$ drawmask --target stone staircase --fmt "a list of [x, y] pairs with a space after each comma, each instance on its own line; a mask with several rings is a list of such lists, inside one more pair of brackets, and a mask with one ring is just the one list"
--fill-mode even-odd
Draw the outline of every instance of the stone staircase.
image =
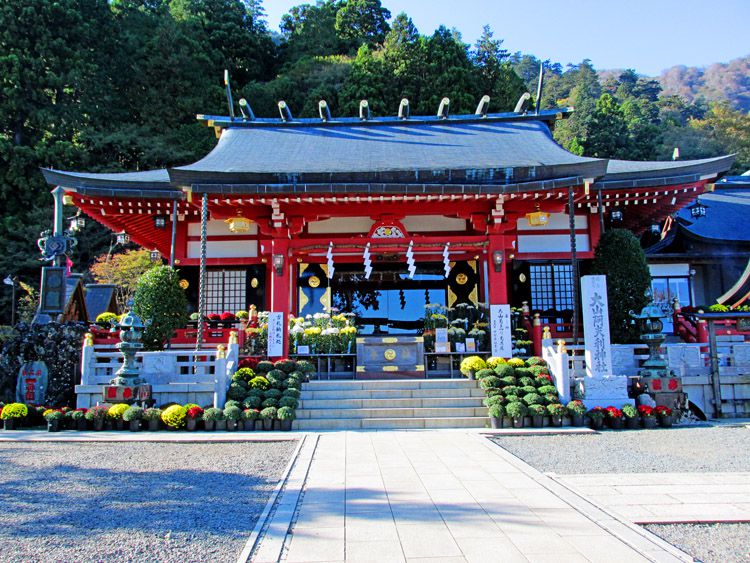
[[456, 428], [482, 428], [488, 425], [487, 410], [482, 403], [484, 393], [475, 382], [464, 379], [382, 380], [329, 381], [313, 381], [303, 385], [297, 416], [292, 429], [301, 430], [387, 429]]

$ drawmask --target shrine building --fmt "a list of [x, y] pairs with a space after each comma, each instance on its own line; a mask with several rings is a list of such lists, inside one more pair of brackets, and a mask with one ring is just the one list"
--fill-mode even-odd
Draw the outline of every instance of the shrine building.
[[[295, 119], [281, 103], [281, 118], [198, 116], [219, 137], [216, 147], [200, 161], [168, 169], [123, 173], [96, 173], [43, 170], [47, 183], [63, 187], [73, 204], [101, 224], [169, 260], [181, 273], [192, 309], [198, 311], [202, 249], [204, 261], [205, 314], [256, 308], [302, 316], [334, 308], [356, 312], [360, 335], [418, 335], [426, 304], [523, 304], [564, 325], [574, 320], [578, 266], [590, 260], [603, 229], [619, 226], [639, 234], [691, 202], [732, 166], [732, 156], [687, 161], [637, 162], [581, 157], [566, 151], [553, 140], [551, 129], [572, 110], [493, 114], [462, 115], [412, 116], [373, 118], [364, 110], [358, 118], [331, 118], [321, 103], [321, 119]], [[416, 270], [410, 275], [407, 260], [411, 255]]]

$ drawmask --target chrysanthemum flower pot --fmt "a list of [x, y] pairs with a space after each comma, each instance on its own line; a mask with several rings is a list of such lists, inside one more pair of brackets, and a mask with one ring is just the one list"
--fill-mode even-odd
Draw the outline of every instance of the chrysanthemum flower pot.
[[502, 418], [494, 417], [490, 417], [491, 428], [494, 429], [498, 429], [502, 428]]
[[550, 415], [550, 426], [555, 427], [561, 427], [562, 425], [562, 421], [563, 417], [561, 416], [556, 416], [552, 415], [551, 417]]
[[5, 430], [15, 430], [17, 427], [16, 420], [11, 418], [7, 418], [9, 419], [4, 419], [4, 426]]
[[94, 430], [97, 431], [102, 431], [104, 428], [105, 422], [103, 419], [97, 418], [98, 419], [94, 419]]
[[628, 429], [638, 429], [639, 427], [639, 420], [637, 416], [633, 417], [624, 417], [625, 427]]
[[609, 427], [614, 430], [619, 430], [623, 428], [623, 419], [621, 418], [610, 418], [608, 419]]
[[292, 427], [292, 419], [283, 419], [285, 420], [280, 420], [280, 430], [283, 431], [291, 431]]
[[60, 430], [60, 421], [58, 420], [50, 420], [52, 421], [47, 421], [47, 428], [48, 432], [59, 432]]
[[226, 423], [226, 430], [229, 431], [236, 431], [238, 426], [238, 422], [235, 420], [227, 420]]
[[273, 428], [273, 419], [264, 419], [262, 422], [264, 432], [265, 431], [271, 431]]
[[206, 431], [214, 431], [215, 429], [215, 421], [211, 420], [205, 420], [204, 422], [204, 426]]
[[159, 422], [158, 418], [153, 420], [149, 420], [148, 423], [148, 430], [151, 431], [158, 431], [159, 429]]
[[523, 428], [524, 426], [524, 417], [513, 417], [512, 419], [514, 428]]
[[226, 431], [227, 429], [227, 421], [225, 420], [218, 420], [220, 421], [215, 421], [215, 429], [218, 431]]
[[571, 425], [575, 427], [582, 427], [584, 424], [584, 416], [581, 414], [572, 414], [571, 417]]
[[666, 415], [664, 416], [660, 416], [659, 418], [659, 422], [661, 426], [667, 428], [671, 428], [673, 424], [673, 415]]
[[130, 423], [128, 424], [130, 433], [131, 432], [136, 432], [140, 431], [141, 420], [133, 420], [128, 422]]
[[87, 429], [87, 421], [84, 419], [80, 419], [76, 421], [77, 425], [77, 430], [80, 431], [86, 431]]
[[596, 417], [598, 418], [591, 418], [589, 419], [591, 428], [595, 430], [601, 430], [603, 427], [604, 420], [601, 418]]
[[186, 430], [189, 431], [195, 431], [197, 428], [197, 420], [195, 419], [187, 419], [186, 424]]
[[651, 416], [649, 417], [644, 417], [642, 418], [642, 422], [643, 428], [650, 429], [654, 429], [657, 425], [657, 421], [655, 417]]
[[535, 428], [541, 428], [543, 427], [544, 419], [544, 415], [532, 415], [531, 417], [532, 427]]

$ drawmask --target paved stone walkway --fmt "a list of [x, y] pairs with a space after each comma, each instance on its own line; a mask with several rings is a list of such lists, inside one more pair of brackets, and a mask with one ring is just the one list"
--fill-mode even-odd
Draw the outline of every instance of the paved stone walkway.
[[[321, 434], [309, 465], [296, 516], [284, 541], [281, 559], [291, 563], [326, 562], [483, 562], [586, 562], [693, 561], [686, 555], [640, 528], [617, 520], [475, 433], [442, 431], [390, 432], [344, 432]], [[302, 468], [297, 466], [290, 476], [298, 480]]]
[[650, 523], [729, 522], [750, 521], [750, 472], [730, 473], [687, 473], [566, 475], [553, 477], [564, 485], [583, 495], [596, 504], [617, 514], [627, 520], [641, 524]]

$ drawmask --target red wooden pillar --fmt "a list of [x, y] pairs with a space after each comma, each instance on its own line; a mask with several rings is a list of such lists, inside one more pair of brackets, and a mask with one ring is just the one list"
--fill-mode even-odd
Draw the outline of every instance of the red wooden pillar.
[[270, 312], [282, 312], [284, 321], [284, 337], [283, 356], [287, 357], [289, 348], [288, 320], [291, 309], [290, 297], [291, 293], [291, 274], [292, 264], [289, 255], [289, 240], [285, 238], [274, 238], [271, 242], [271, 255], [269, 260], [270, 268]]
[[488, 248], [488, 284], [489, 304], [505, 304], [509, 303], [508, 287], [508, 253], [505, 248], [505, 236], [501, 235], [490, 235], [488, 238], [489, 243]]

